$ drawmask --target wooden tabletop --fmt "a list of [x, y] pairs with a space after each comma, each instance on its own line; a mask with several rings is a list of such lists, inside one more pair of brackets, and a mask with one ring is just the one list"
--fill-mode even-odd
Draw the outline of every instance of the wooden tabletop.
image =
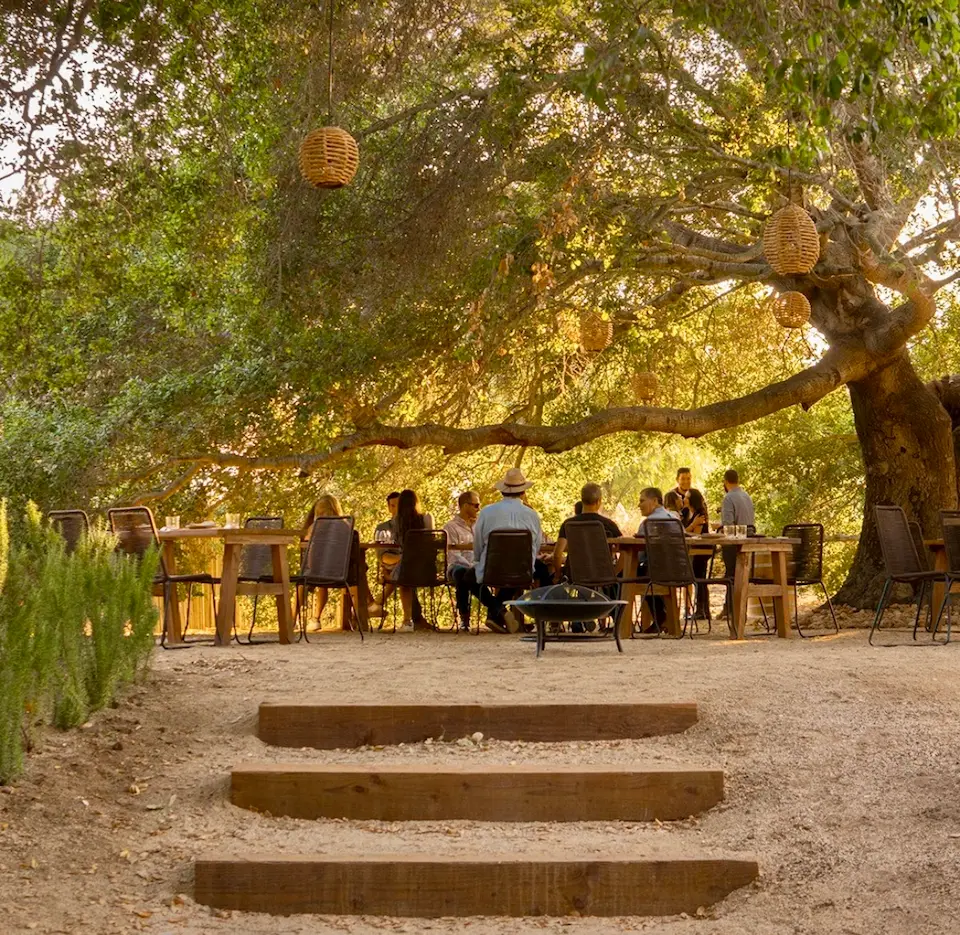
[[232, 543], [269, 545], [295, 542], [300, 539], [300, 530], [286, 529], [273, 529], [234, 527], [208, 527], [194, 528], [185, 527], [173, 529], [161, 528], [158, 532], [158, 536], [161, 541], [171, 541], [181, 539], [223, 539]]
[[[714, 545], [727, 546], [747, 547], [753, 549], [787, 549], [800, 543], [800, 539], [777, 537], [763, 537], [755, 536], [744, 538], [711, 537], [706, 539], [687, 535], [686, 541], [689, 546], [710, 546]], [[638, 547], [647, 545], [644, 536], [622, 536], [608, 539], [609, 543], [625, 547]]]

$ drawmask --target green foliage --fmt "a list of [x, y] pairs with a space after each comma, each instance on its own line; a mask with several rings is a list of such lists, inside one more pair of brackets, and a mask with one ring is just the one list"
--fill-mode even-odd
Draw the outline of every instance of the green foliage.
[[115, 540], [101, 528], [95, 528], [73, 553], [67, 552], [62, 538], [46, 525], [32, 504], [10, 550], [8, 575], [0, 600], [0, 782], [14, 778], [22, 767], [23, 747], [30, 744], [31, 732], [46, 722], [64, 729], [82, 724], [92, 712], [110, 703], [122, 686], [141, 675], [152, 651], [157, 614], [151, 600], [152, 582], [159, 558], [153, 552], [139, 565], [115, 553]]

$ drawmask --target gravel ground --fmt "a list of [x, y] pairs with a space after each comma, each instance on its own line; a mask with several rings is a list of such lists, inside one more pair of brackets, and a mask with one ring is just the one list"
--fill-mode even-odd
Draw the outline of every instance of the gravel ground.
[[[149, 680], [78, 732], [43, 734], [20, 783], [0, 790], [0, 900], [6, 909], [0, 932], [80, 933], [351, 933], [393, 931], [511, 935], [546, 930], [578, 933], [649, 932], [707, 935], [949, 933], [960, 931], [960, 911], [953, 893], [960, 879], [960, 761], [953, 722], [960, 712], [957, 647], [912, 647], [907, 629], [893, 632], [899, 648], [871, 649], [861, 628], [812, 641], [759, 639], [736, 643], [720, 638], [630, 641], [621, 657], [609, 643], [593, 646], [550, 645], [539, 662], [531, 645], [498, 635], [375, 634], [362, 643], [356, 634], [325, 633], [308, 645], [158, 651]], [[213, 911], [192, 902], [192, 860], [199, 855], [265, 852], [357, 855], [382, 853], [753, 854], [761, 861], [761, 880], [693, 919], [405, 919], [307, 916], [286, 918]], [[535, 824], [307, 821], [268, 818], [227, 804], [228, 770], [246, 760], [378, 764], [476, 762], [499, 764], [719, 765], [726, 771], [727, 801], [698, 819], [659, 825], [619, 823]], [[605, 700], [697, 700], [701, 722], [684, 734], [633, 741], [556, 744], [439, 742], [350, 751], [283, 750], [266, 747], [254, 735], [256, 709], [261, 700], [417, 702]], [[867, 615], [843, 615], [845, 624], [862, 627]]]

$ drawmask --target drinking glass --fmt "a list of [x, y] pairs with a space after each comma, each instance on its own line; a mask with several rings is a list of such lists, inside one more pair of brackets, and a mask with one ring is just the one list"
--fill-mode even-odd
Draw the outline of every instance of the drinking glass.
[[176, 529], [180, 528], [180, 515], [167, 515], [165, 518], [165, 529]]
[[225, 517], [224, 528], [239, 528], [240, 514], [227, 512]]
[[740, 539], [745, 539], [747, 535], [747, 529], [746, 525], [737, 525], [736, 530], [736, 537]]

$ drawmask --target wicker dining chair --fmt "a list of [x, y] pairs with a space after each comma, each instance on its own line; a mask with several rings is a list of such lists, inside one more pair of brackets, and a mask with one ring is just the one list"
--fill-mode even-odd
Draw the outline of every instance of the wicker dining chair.
[[[210, 585], [214, 612], [216, 618], [216, 602], [215, 585], [220, 584], [220, 579], [208, 573], [195, 573], [170, 575], [166, 568], [154, 518], [151, 510], [146, 507], [111, 508], [107, 512], [110, 528], [118, 540], [117, 550], [137, 560], [141, 560], [149, 548], [156, 548], [160, 553], [160, 559], [154, 583], [161, 588], [164, 601], [164, 622], [160, 643], [163, 648], [170, 649], [166, 642], [169, 626], [170, 601], [177, 600], [177, 585], [183, 583], [187, 585], [187, 616], [181, 637], [185, 646], [189, 645], [186, 638], [190, 620], [192, 593], [191, 584]], [[208, 642], [213, 640], [195, 640], [191, 643]]]
[[[239, 644], [251, 645], [267, 641], [253, 639], [260, 593], [259, 584], [274, 584], [273, 567], [273, 552], [270, 545], [246, 544], [241, 549], [238, 578], [238, 585], [248, 585], [243, 590], [248, 595], [252, 590], [253, 602], [252, 618], [247, 640], [241, 640], [235, 624], [234, 636]], [[276, 516], [247, 517], [244, 523], [245, 529], [283, 529], [283, 518]]]
[[823, 553], [824, 531], [823, 525], [818, 523], [796, 523], [784, 526], [782, 532], [783, 538], [800, 539], [799, 543], [794, 544], [792, 554], [789, 560], [787, 582], [794, 590], [795, 625], [798, 633], [802, 638], [809, 638], [801, 629], [799, 619], [798, 586], [819, 586], [823, 591], [832, 619], [835, 631], [839, 634], [839, 627], [830, 596], [823, 580]]
[[[599, 521], [567, 522], [565, 529], [567, 536], [567, 558], [570, 582], [602, 591], [615, 599], [619, 597], [620, 585], [627, 583], [648, 583], [648, 577], [624, 578], [618, 576], [604, 525]], [[618, 647], [620, 649], [619, 622], [620, 613], [632, 613], [634, 609], [621, 607], [614, 618], [612, 627]]]
[[[716, 585], [725, 587], [725, 602], [730, 621], [733, 619], [732, 595], [733, 591], [733, 579], [728, 577], [718, 578], [699, 578], [694, 574], [682, 523], [675, 519], [647, 519], [643, 525], [647, 566], [649, 580], [643, 595], [644, 601], [654, 586], [682, 589], [684, 605], [683, 623], [680, 638], [686, 635], [687, 623], [691, 611], [689, 595], [689, 588], [699, 585]], [[708, 601], [707, 612], [708, 624], [712, 624]], [[690, 626], [690, 637], [694, 635], [695, 626]]]
[[357, 609], [354, 605], [350, 589], [357, 579], [357, 560], [358, 550], [354, 546], [354, 516], [322, 516], [315, 519], [306, 549], [303, 554], [300, 573], [290, 576], [290, 581], [297, 591], [295, 617], [299, 622], [301, 638], [308, 642], [303, 607], [308, 604], [310, 591], [317, 587], [343, 589], [343, 598], [357, 623], [357, 628], [362, 640], [364, 639]]
[[947, 612], [947, 628], [946, 643], [950, 642], [951, 632], [951, 618], [952, 588], [955, 583], [960, 582], [960, 511], [954, 510], [945, 510], [940, 512], [941, 525], [947, 561], [947, 568], [944, 573], [945, 579], [945, 592], [932, 629], [934, 639], [935, 639], [945, 608]]
[[888, 596], [894, 583], [905, 583], [917, 588], [917, 607], [912, 639], [916, 640], [923, 600], [928, 585], [945, 577], [943, 572], [932, 571], [924, 567], [919, 556], [905, 513], [899, 506], [873, 506], [885, 569], [886, 576], [875, 616], [867, 642], [873, 646], [873, 638], [881, 623], [886, 608]]
[[65, 541], [65, 550], [68, 554], [73, 552], [89, 531], [90, 525], [88, 516], [85, 511], [76, 509], [50, 511], [47, 516], [52, 526]]
[[[438, 621], [435, 593], [437, 588], [445, 588], [451, 607], [454, 599], [446, 573], [446, 559], [447, 537], [443, 530], [423, 529], [410, 529], [405, 533], [395, 582], [397, 586], [393, 593], [393, 630], [396, 631], [396, 606], [400, 586], [415, 589], [427, 589], [429, 596], [428, 622], [436, 629]], [[454, 631], [456, 631], [456, 618], [454, 614]]]

